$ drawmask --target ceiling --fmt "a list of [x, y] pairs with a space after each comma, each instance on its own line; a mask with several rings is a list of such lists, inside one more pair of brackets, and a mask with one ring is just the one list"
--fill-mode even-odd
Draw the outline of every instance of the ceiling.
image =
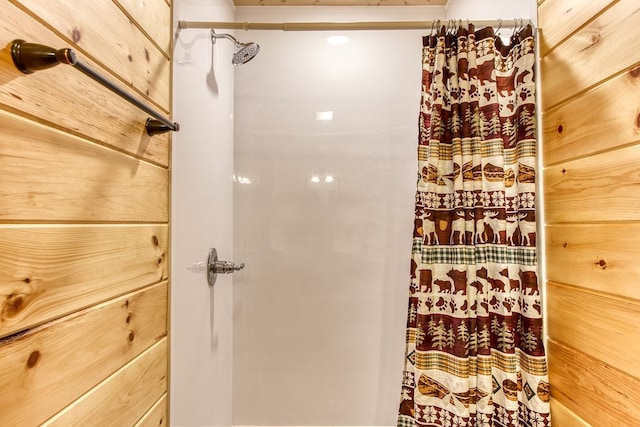
[[448, 0], [234, 0], [235, 6], [427, 6], [446, 5]]

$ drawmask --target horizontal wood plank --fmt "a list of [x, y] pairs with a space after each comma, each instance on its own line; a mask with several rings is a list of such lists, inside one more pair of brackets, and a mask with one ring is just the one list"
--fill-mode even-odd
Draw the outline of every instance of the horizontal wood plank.
[[141, 419], [154, 404], [167, 391], [167, 357], [168, 351], [167, 338], [164, 338], [84, 395], [42, 425], [43, 427], [92, 426], [114, 427], [131, 426]]
[[618, 221], [640, 221], [640, 199], [637, 194], [640, 189], [640, 174], [637, 161], [640, 157], [640, 144], [560, 164], [544, 169], [544, 178], [545, 216], [548, 223], [595, 222]]
[[0, 394], [0, 409], [3, 424], [14, 426], [23, 425], [37, 425], [48, 419], [95, 386], [146, 349], [167, 335], [167, 283], [163, 282], [105, 303], [15, 336], [10, 336], [0, 340], [0, 390], [6, 391]]
[[[609, 366], [591, 356], [550, 339], [548, 343], [549, 363], [549, 374], [552, 397], [572, 411], [595, 426], [633, 426], [640, 425], [640, 401], [636, 397], [640, 395], [640, 381], [635, 378]], [[607, 343], [602, 341], [601, 345], [606, 347]]]
[[[17, 110], [48, 124], [67, 130], [72, 133], [130, 153], [136, 156], [167, 166], [169, 161], [169, 134], [164, 134], [151, 137], [146, 134], [144, 125], [148, 115], [91, 79], [69, 66], [62, 65], [28, 75], [23, 74], [15, 68], [10, 56], [10, 44], [15, 38], [59, 48], [67, 46], [67, 42], [57, 36], [23, 11], [7, 1], [0, 2], [0, 13], [5, 19], [0, 20], [0, 46], [6, 46], [0, 53], [0, 108]], [[88, 58], [83, 58], [85, 63], [105, 76], [106, 72]]]
[[134, 222], [168, 222], [168, 190], [169, 174], [167, 170], [79, 138], [0, 110], [0, 166], [4, 176], [0, 184], [0, 221], [80, 221], [103, 222], [119, 221]]
[[605, 83], [544, 114], [543, 127], [544, 135], [543, 158], [545, 165], [549, 165], [601, 151], [611, 149], [640, 140], [640, 66]]
[[603, 81], [618, 72], [631, 68], [640, 61], [640, 52], [637, 47], [637, 30], [640, 26], [640, 3], [636, 0], [619, 0], [619, 1], [543, 58], [541, 64], [542, 78], [541, 76], [543, 110], [546, 110], [575, 95]]
[[640, 263], [638, 259], [638, 249], [640, 245], [640, 224], [627, 223], [623, 224], [577, 224], [549, 225], [546, 229], [546, 241], [547, 279], [554, 282], [571, 284], [590, 289], [640, 300]]
[[[547, 282], [547, 313], [549, 338], [584, 352], [640, 380], [640, 331], [637, 327], [637, 321], [640, 317], [640, 301], [609, 296], [574, 287]], [[601, 313], [608, 313], [604, 317]]]
[[166, 57], [170, 59], [171, 35], [171, 9], [165, 0], [148, 0], [144, 1], [134, 0], [114, 0], [143, 30], [148, 36], [161, 50]]
[[581, 418], [576, 414], [561, 403], [555, 399], [551, 399], [550, 401], [552, 421], [553, 426], [566, 427], [590, 427], [591, 425]]
[[167, 407], [167, 397], [166, 392], [153, 406], [135, 425], [134, 427], [155, 427], [168, 426]]
[[599, 13], [617, 0], [550, 0], [541, 5], [538, 9], [538, 25], [542, 30], [542, 37], [540, 45], [540, 51], [541, 57], [545, 55], [562, 41], [588, 22]]
[[65, 226], [61, 225], [34, 226], [4, 225], [0, 227], [0, 338], [104, 301], [142, 287], [167, 279], [168, 225]]
[[[166, 113], [170, 111], [170, 64], [167, 58], [131, 21], [113, 1], [96, 1], [91, 3], [91, 13], [76, 13], [86, 7], [85, 0], [67, 0], [60, 2], [44, 2], [40, 0], [11, 0], [27, 9], [33, 14], [46, 20], [45, 24], [52, 27], [66, 42], [67, 46], [58, 47], [76, 47], [78, 52], [90, 57], [103, 68], [110, 70], [123, 81], [151, 100]], [[169, 21], [156, 23], [166, 25], [163, 30], [168, 31]], [[108, 23], [109, 30], [105, 31], [104, 23]]]

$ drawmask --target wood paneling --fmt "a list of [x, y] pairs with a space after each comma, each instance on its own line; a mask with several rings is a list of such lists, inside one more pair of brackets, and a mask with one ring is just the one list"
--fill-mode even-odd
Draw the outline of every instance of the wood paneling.
[[635, 0], [545, 0], [539, 8], [539, 24], [542, 29], [544, 42], [541, 68], [543, 139], [544, 188], [546, 229], [546, 307], [553, 424], [560, 427], [624, 425], [640, 425], [640, 356], [640, 334], [636, 329], [640, 316], [640, 262], [640, 173], [637, 166], [640, 159], [640, 51], [636, 40], [637, 30], [640, 26], [640, 3]]
[[5, 425], [34, 425], [43, 422], [99, 383], [143, 351], [167, 335], [167, 284], [164, 282], [124, 296], [21, 334], [10, 336], [0, 341], [0, 390], [4, 390], [0, 397], [0, 412]]
[[[633, 67], [638, 61], [637, 30], [640, 26], [640, 3], [636, 0], [620, 0], [543, 58], [542, 63], [542, 91], [543, 109], [546, 110], [580, 92], [604, 80], [613, 74]], [[545, 21], [540, 23], [544, 31], [550, 31]]]
[[167, 58], [169, 58], [171, 42], [171, 7], [163, 0], [148, 0], [144, 1], [134, 0], [114, 0], [137, 25], [147, 34], [150, 41], [158, 46]]
[[640, 144], [630, 147], [608, 152], [577, 160], [561, 163], [545, 169], [544, 174], [545, 196], [545, 213], [547, 221], [551, 223], [631, 221], [640, 221], [640, 172], [638, 168], [638, 159], [640, 159]]
[[0, 110], [0, 162], [4, 175], [0, 185], [0, 221], [82, 221], [103, 222], [118, 221], [141, 222], [166, 222], [168, 218], [168, 171], [164, 169], [59, 131]]
[[10, 57], [10, 43], [16, 38], [57, 48], [70, 47], [77, 51], [81, 61], [133, 96], [170, 114], [171, 60], [171, 5], [163, 0], [128, 1], [102, 0], [89, 4], [78, 0], [55, 2], [13, 0], [0, 2], [0, 127], [0, 424], [9, 426], [54, 425], [134, 425], [142, 420], [167, 425], [167, 363], [168, 263], [170, 134], [148, 137], [143, 126], [149, 115], [67, 64], [27, 75], [18, 72]]
[[546, 251], [547, 259], [551, 260], [547, 266], [547, 277], [549, 281], [571, 284], [594, 290], [632, 298], [640, 300], [640, 262], [638, 262], [638, 248], [640, 248], [640, 223], [611, 224], [577, 224], [549, 225], [546, 229]]
[[[552, 395], [569, 409], [594, 426], [609, 426], [613, 425], [630, 426], [640, 425], [640, 402], [637, 398], [640, 393], [640, 381], [582, 352], [563, 345], [551, 339], [548, 343], [549, 357], [549, 375]], [[607, 342], [600, 343], [606, 347]]]
[[[622, 74], [554, 109], [545, 113], [544, 122], [544, 137], [543, 158], [546, 165], [552, 165], [567, 160], [592, 154], [597, 152], [611, 149], [640, 140], [640, 67], [636, 67], [632, 71]], [[593, 114], [595, 108], [597, 114]]]
[[[43, 427], [90, 426], [118, 427], [125, 426], [132, 426], [145, 415], [148, 411], [164, 393], [167, 387], [167, 338], [164, 338], [149, 349], [130, 362], [103, 382], [52, 418], [43, 424]], [[126, 395], [126, 399], [121, 398]]]
[[168, 426], [167, 409], [167, 396], [165, 393], [154, 405], [135, 425], [135, 427], [155, 427]]
[[[170, 63], [167, 59], [117, 6], [113, 1], [96, 1], [91, 4], [92, 14], [80, 14], [74, 13], [87, 5], [84, 0], [67, 0], [56, 3], [54, 8], [49, 3], [38, 0], [11, 0], [27, 9], [35, 16], [42, 16], [47, 25], [54, 29], [65, 41], [67, 46], [57, 47], [76, 47], [103, 67], [109, 70], [152, 100], [167, 113], [169, 109], [169, 81]], [[109, 22], [109, 31], [105, 31], [100, 25]], [[159, 26], [167, 25], [169, 21], [155, 23]]]
[[542, 28], [541, 53], [543, 56], [600, 12], [618, 0], [556, 0], [547, 2], [539, 7], [539, 21], [545, 25]]
[[[0, 20], [0, 46], [5, 46], [4, 50], [0, 51], [0, 108], [10, 108], [34, 117], [48, 124], [132, 154], [139, 157], [167, 166], [169, 157], [168, 134], [150, 137], [145, 133], [144, 124], [148, 115], [71, 67], [64, 65], [25, 76], [15, 68], [10, 57], [10, 43], [18, 38], [55, 47], [66, 47], [67, 43], [20, 9], [8, 2], [0, 2], [0, 15], [8, 18]], [[88, 58], [82, 58], [88, 65], [105, 75], [104, 71]], [[39, 4], [50, 6], [55, 3], [41, 2]], [[158, 78], [153, 71], [148, 78]], [[110, 30], [99, 26], [104, 32]]]
[[551, 399], [550, 402], [551, 405], [552, 421], [553, 426], [564, 427], [591, 427], [588, 423], [579, 417], [572, 411], [562, 404], [555, 399]]
[[167, 279], [167, 258], [168, 227], [164, 225], [135, 225], [65, 226], [55, 225], [37, 226], [5, 225], [0, 227], [0, 337], [19, 331], [151, 284]]
[[[627, 352], [630, 343], [640, 342], [640, 330], [637, 326], [637, 321], [640, 317], [640, 301], [610, 296], [550, 282], [547, 288], [548, 333], [553, 339], [566, 345], [575, 348], [635, 378], [640, 380], [640, 352]], [[600, 316], [605, 311], [607, 316]]]

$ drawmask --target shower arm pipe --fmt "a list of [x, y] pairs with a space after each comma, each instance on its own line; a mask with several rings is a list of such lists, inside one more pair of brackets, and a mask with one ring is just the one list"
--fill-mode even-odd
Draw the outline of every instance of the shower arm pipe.
[[[277, 23], [243, 22], [222, 22], [188, 21], [182, 20], [178, 22], [178, 29], [217, 29], [258, 30], [305, 31], [339, 31], [362, 30], [429, 30], [438, 20], [428, 21], [382, 21], [360, 22], [299, 22]], [[522, 22], [531, 23], [531, 21], [526, 19], [522, 20], [515, 19], [513, 20], [474, 20], [473, 23], [478, 27], [489, 26], [515, 27], [517, 25], [522, 25]], [[448, 20], [445, 19], [441, 21], [444, 26], [447, 22], [457, 22], [460, 20]]]
[[145, 127], [147, 134], [151, 136], [172, 131], [179, 131], [179, 124], [171, 121], [160, 113], [140, 100], [133, 96], [79, 60], [75, 52], [71, 48], [57, 49], [38, 44], [25, 42], [24, 40], [14, 40], [11, 45], [11, 56], [15, 66], [24, 74], [31, 74], [36, 71], [50, 68], [60, 64], [68, 64], [121, 97], [130, 103], [151, 116], [146, 120]]

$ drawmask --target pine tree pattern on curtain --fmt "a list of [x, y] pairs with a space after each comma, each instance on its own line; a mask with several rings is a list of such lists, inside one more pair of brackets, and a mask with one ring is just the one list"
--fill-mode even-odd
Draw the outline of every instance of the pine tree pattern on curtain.
[[528, 26], [512, 36], [510, 45], [504, 45], [490, 27], [475, 32], [471, 24], [468, 30], [461, 28], [454, 34], [439, 33], [424, 38], [422, 93], [419, 124], [418, 171], [407, 327], [406, 357], [398, 426], [550, 426], [549, 388], [542, 334], [541, 301], [537, 277], [535, 188], [536, 184], [535, 57], [533, 30]]

